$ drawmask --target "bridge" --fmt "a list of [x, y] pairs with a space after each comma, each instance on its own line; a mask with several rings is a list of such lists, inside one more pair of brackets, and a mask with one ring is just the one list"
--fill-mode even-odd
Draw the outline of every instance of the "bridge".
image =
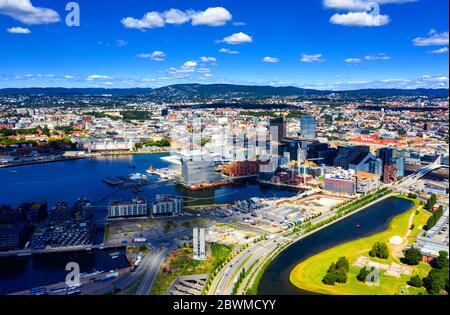
[[450, 166], [441, 164], [441, 160], [442, 160], [441, 156], [437, 159], [431, 164], [424, 167], [418, 171], [404, 178], [395, 184], [394, 186], [399, 187], [407, 188], [411, 185], [415, 183], [420, 179], [429, 173], [442, 168], [450, 168], [448, 167]]

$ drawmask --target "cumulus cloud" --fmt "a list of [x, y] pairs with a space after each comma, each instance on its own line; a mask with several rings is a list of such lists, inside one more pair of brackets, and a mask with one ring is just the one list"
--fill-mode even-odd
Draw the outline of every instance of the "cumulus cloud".
[[17, 34], [30, 34], [31, 32], [28, 28], [18, 27], [10, 27], [12, 28], [8, 28], [7, 31], [8, 33]]
[[228, 49], [230, 48], [222, 48], [218, 51], [221, 53], [230, 54], [239, 54], [239, 51]]
[[142, 53], [137, 55], [138, 58], [146, 59], [150, 59], [156, 61], [164, 61], [166, 57], [166, 55], [164, 52], [160, 51], [155, 51], [151, 53]]
[[[323, 0], [323, 4], [325, 8], [341, 10], [356, 11], [367, 11], [370, 4], [374, 2], [374, 0]], [[418, 0], [378, 0], [378, 4], [401, 4], [414, 2]]]
[[216, 7], [214, 8], [208, 8], [207, 10], [193, 13], [191, 17], [192, 19], [192, 25], [196, 26], [197, 25], [218, 26], [222, 26], [232, 19], [232, 15], [229, 11], [222, 7]]
[[271, 57], [264, 57], [263, 60], [263, 62], [270, 63], [277, 63], [279, 62], [279, 58]]
[[448, 53], [449, 50], [448, 47], [444, 47], [434, 50], [433, 50], [429, 53], [434, 54], [441, 54]]
[[431, 46], [448, 45], [449, 43], [449, 31], [440, 33], [433, 29], [428, 32], [428, 33], [426, 37], [418, 37], [413, 40], [413, 44], [416, 46]]
[[185, 67], [192, 68], [190, 67], [195, 67], [197, 66], [197, 62], [195, 61], [189, 60], [191, 61], [187, 61], [182, 65]]
[[185, 12], [177, 9], [172, 9], [168, 10], [163, 13], [164, 20], [165, 18], [165, 23], [170, 24], [183, 24], [189, 21], [191, 17], [190, 16], [189, 12]]
[[253, 41], [252, 37], [242, 32], [239, 32], [226, 37], [222, 40], [219, 42], [224, 42], [229, 44], [232, 45], [238, 45], [246, 43], [252, 43]]
[[321, 54], [311, 54], [313, 55], [306, 54], [302, 54], [302, 56], [301, 61], [305, 63], [319, 62], [323, 61], [322, 57], [324, 56]]
[[368, 3], [368, 1], [364, 0], [324, 0], [322, 5], [326, 8], [336, 9], [341, 10], [366, 10]]
[[160, 28], [164, 27], [167, 24], [171, 24], [180, 25], [189, 22], [195, 26], [201, 25], [212, 26], [222, 26], [232, 19], [231, 13], [226, 9], [222, 7], [212, 7], [214, 8], [209, 8], [204, 11], [198, 11], [190, 10], [184, 11], [177, 9], [172, 9], [162, 12], [158, 12], [154, 11], [146, 13], [140, 20], [132, 17], [126, 17], [121, 20], [122, 24], [127, 28], [145, 30], [145, 29]]
[[202, 56], [204, 57], [200, 57], [200, 60], [205, 63], [210, 62], [216, 62], [217, 60], [216, 58], [212, 57], [206, 57]]
[[39, 24], [47, 24], [59, 22], [60, 20], [59, 14], [55, 11], [51, 9], [38, 7], [33, 6], [30, 0], [0, 0], [0, 14], [9, 16], [16, 20], [28, 25]]
[[347, 26], [365, 26], [369, 27], [382, 26], [388, 24], [390, 20], [389, 16], [385, 15], [373, 15], [366, 12], [348, 12], [350, 13], [343, 14], [335, 13], [330, 19], [330, 23]]
[[345, 62], [354, 64], [359, 63], [361, 63], [362, 60], [359, 58], [349, 58], [345, 59]]
[[121, 20], [122, 24], [127, 28], [132, 29], [138, 29], [142, 30], [146, 29], [159, 28], [164, 27], [165, 23], [163, 18], [160, 13], [156, 12], [147, 12], [141, 19], [137, 19], [132, 17], [128, 17]]

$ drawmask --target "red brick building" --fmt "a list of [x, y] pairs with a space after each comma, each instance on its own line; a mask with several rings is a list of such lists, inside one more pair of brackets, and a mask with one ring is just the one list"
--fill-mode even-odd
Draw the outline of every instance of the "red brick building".
[[259, 169], [260, 161], [240, 161], [238, 162], [232, 162], [227, 164], [223, 166], [222, 171], [223, 174], [233, 177], [245, 176], [250, 175], [257, 175], [259, 171]]
[[396, 165], [394, 164], [385, 164], [383, 168], [383, 182], [388, 184], [391, 183], [395, 182], [397, 179]]

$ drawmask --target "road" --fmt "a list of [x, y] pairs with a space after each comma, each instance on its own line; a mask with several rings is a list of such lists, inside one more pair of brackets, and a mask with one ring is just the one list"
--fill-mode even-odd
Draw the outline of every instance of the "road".
[[255, 270], [263, 263], [265, 258], [268, 256], [286, 239], [278, 235], [272, 239], [264, 240], [250, 246], [239, 254], [228, 264], [223, 268], [215, 278], [211, 286], [209, 294], [212, 295], [231, 295], [240, 273], [244, 269], [247, 271], [247, 276], [241, 284], [241, 287], [243, 287], [249, 276]]
[[168, 248], [164, 248], [150, 253], [146, 255], [147, 260], [142, 264], [145, 265], [145, 272], [143, 278], [140, 283], [138, 288], [136, 291], [136, 295], [148, 295], [151, 289], [155, 279], [162, 264], [164, 262], [171, 250], [173, 250], [173, 246]]

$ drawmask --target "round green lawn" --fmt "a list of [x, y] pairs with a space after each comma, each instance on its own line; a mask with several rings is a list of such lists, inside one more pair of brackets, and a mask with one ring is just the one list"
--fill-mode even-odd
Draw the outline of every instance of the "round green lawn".
[[[430, 214], [421, 208], [417, 200], [412, 200], [415, 204], [410, 210], [393, 218], [387, 230], [377, 234], [347, 243], [338, 246], [311, 257], [297, 265], [291, 272], [290, 277], [290, 281], [297, 287], [307, 291], [323, 294], [348, 295], [371, 295], [375, 294], [390, 295], [402, 293], [411, 294], [417, 294], [423, 290], [407, 286], [410, 276], [404, 274], [398, 278], [391, 276], [385, 276], [381, 271], [380, 282], [380, 286], [370, 286], [357, 280], [356, 277], [360, 269], [359, 267], [351, 266], [348, 276], [347, 284], [337, 284], [333, 286], [323, 284], [322, 280], [332, 262], [336, 262], [339, 257], [343, 256], [347, 257], [351, 265], [359, 256], [363, 255], [367, 256], [372, 247], [375, 242], [379, 242], [388, 243], [390, 238], [397, 235], [404, 237], [409, 229], [408, 223], [411, 215], [418, 210], [420, 212], [413, 219], [414, 229], [410, 234], [409, 244], [413, 238], [420, 232], [421, 228], [427, 221]], [[414, 274], [426, 275], [431, 268], [428, 264], [421, 263], [417, 266], [414, 266]], [[392, 251], [390, 251], [390, 257], [385, 260], [370, 257], [371, 260], [388, 264], [392, 262], [402, 264], [398, 258], [392, 256]]]

